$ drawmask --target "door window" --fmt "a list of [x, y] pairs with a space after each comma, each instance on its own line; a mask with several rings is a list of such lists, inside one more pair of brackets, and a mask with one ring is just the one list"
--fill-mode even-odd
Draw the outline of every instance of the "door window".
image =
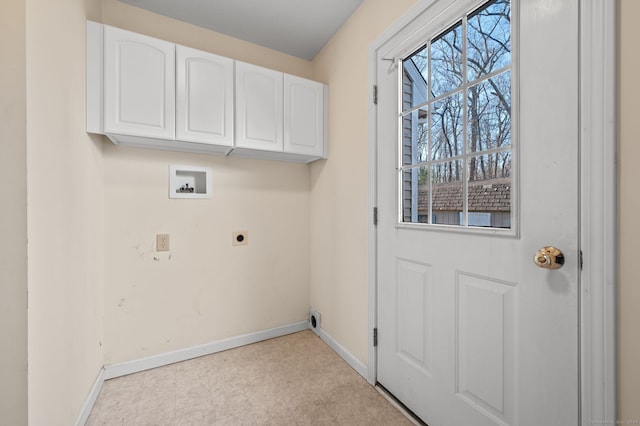
[[486, 3], [431, 39], [402, 61], [401, 88], [399, 188], [400, 186], [400, 222], [469, 227], [512, 228], [513, 175], [511, 21], [511, 6], [509, 0], [494, 0]]

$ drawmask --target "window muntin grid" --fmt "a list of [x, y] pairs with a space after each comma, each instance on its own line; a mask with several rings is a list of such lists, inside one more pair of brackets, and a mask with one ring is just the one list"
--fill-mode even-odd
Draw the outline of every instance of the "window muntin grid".
[[486, 3], [434, 37], [402, 61], [402, 111], [400, 115], [401, 137], [401, 152], [399, 169], [400, 201], [400, 222], [456, 225], [470, 227], [511, 228], [512, 194], [512, 112], [511, 103], [512, 81], [510, 0], [493, 0]]

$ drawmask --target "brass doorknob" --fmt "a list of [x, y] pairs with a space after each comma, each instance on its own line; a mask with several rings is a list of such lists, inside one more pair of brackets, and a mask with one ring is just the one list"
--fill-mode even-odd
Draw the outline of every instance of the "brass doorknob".
[[556, 269], [561, 268], [565, 261], [563, 253], [558, 249], [551, 246], [547, 246], [540, 249], [535, 255], [533, 259], [535, 264], [539, 267], [547, 269]]

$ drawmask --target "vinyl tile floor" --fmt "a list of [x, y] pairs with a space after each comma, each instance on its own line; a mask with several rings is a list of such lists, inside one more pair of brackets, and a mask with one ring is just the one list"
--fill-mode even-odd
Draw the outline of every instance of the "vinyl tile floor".
[[411, 425], [414, 424], [348, 365], [327, 345], [310, 330], [297, 333], [218, 353], [109, 380], [105, 382], [86, 424], [90, 426], [101, 425], [290, 425]]

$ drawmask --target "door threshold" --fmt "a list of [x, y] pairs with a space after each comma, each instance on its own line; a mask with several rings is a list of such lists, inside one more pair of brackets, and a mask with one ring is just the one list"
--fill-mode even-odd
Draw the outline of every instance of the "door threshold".
[[414, 413], [408, 408], [383, 386], [378, 381], [375, 386], [375, 389], [388, 401], [406, 417], [410, 421], [417, 426], [429, 426], [424, 422]]

